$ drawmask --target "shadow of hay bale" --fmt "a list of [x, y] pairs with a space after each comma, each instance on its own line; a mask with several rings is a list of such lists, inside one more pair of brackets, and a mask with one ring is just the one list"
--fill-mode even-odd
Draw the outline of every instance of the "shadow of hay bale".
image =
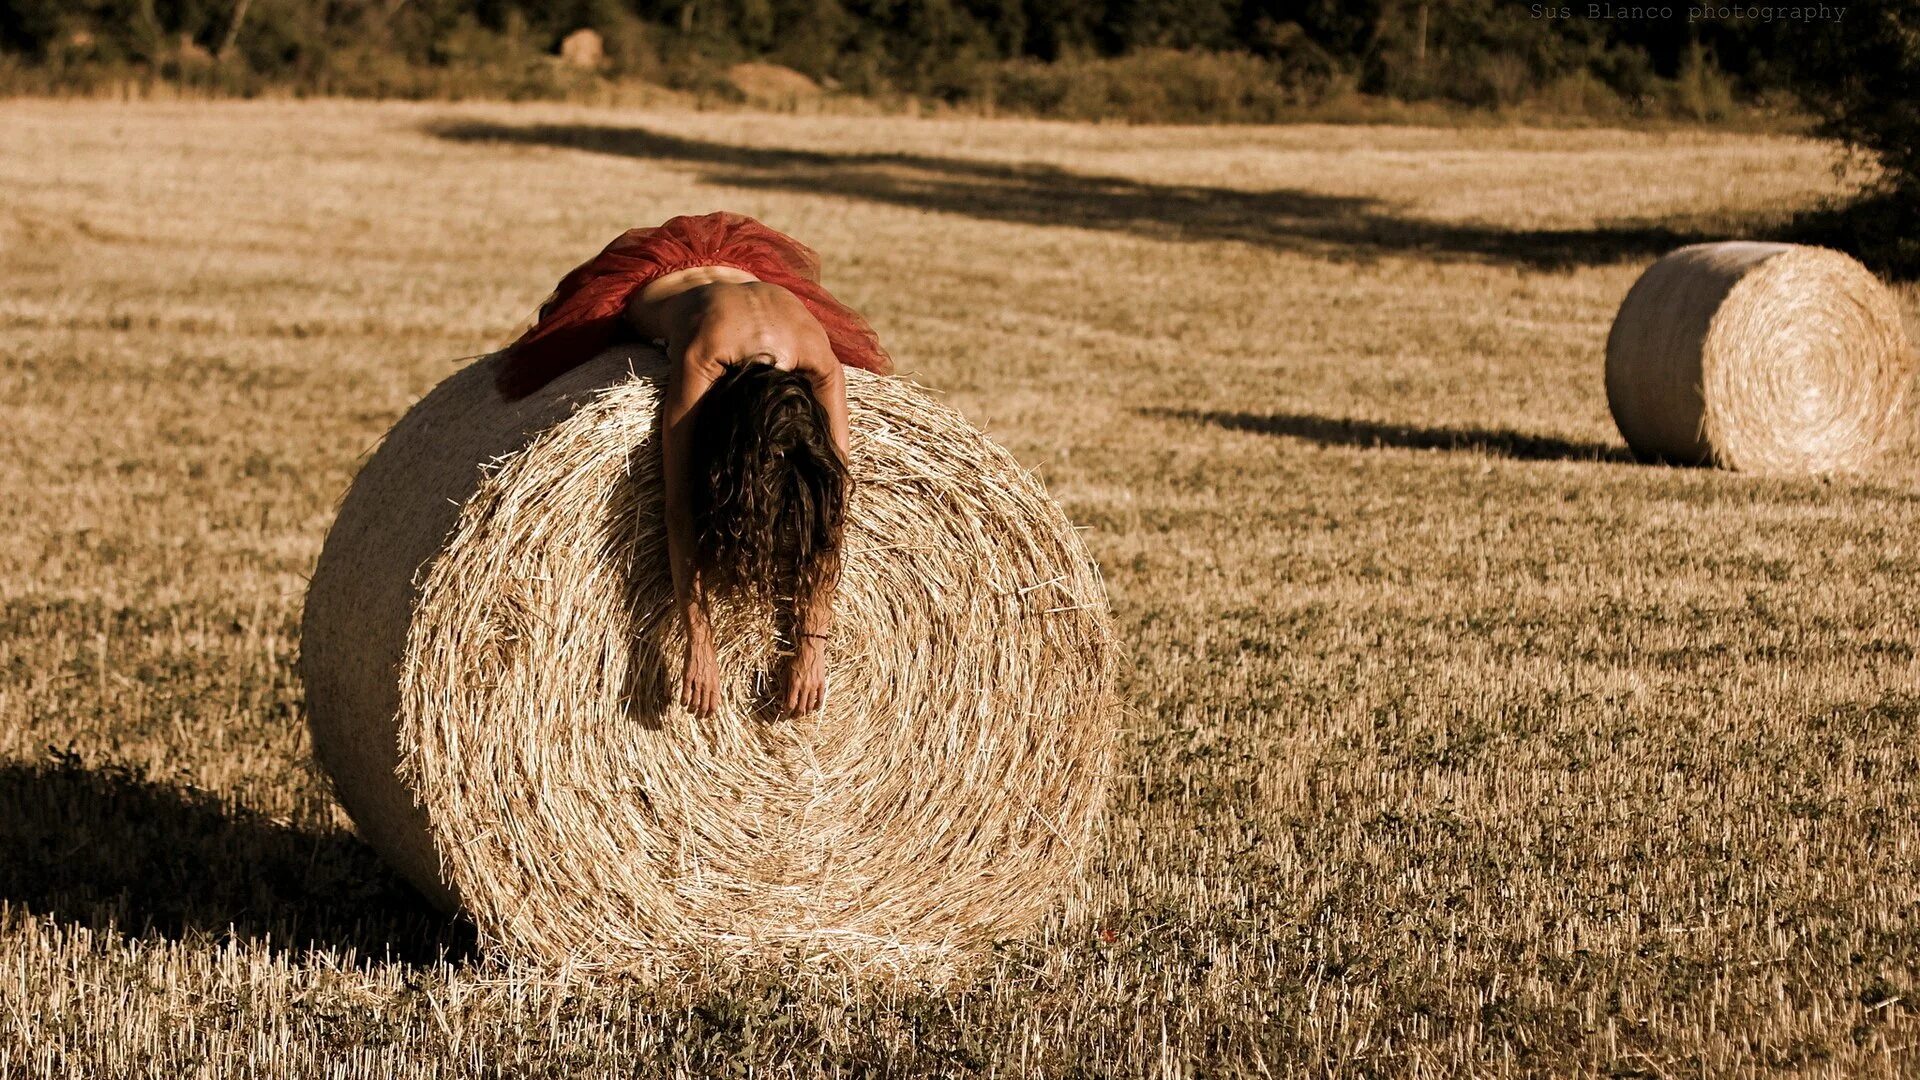
[[127, 934], [179, 940], [203, 937], [269, 943], [282, 950], [347, 949], [360, 958], [420, 963], [464, 958], [473, 951], [471, 928], [442, 919], [350, 833], [336, 829], [314, 830], [274, 819], [199, 788], [151, 781], [121, 767], [85, 765], [74, 755], [57, 753], [44, 762], [0, 764], [0, 900], [61, 922]]
[[1638, 459], [1624, 446], [1531, 434], [1507, 429], [1472, 427], [1427, 427], [1304, 414], [1243, 412], [1158, 408], [1142, 408], [1137, 413], [1148, 418], [1185, 421], [1239, 431], [1292, 438], [1328, 446], [1370, 449], [1389, 448], [1476, 453], [1524, 461], [1565, 461], [1605, 463], [1633, 463]]

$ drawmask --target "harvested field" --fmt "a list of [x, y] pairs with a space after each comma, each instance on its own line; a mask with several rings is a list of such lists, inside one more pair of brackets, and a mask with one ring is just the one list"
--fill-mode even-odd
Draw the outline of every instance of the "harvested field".
[[[1808, 141], [1718, 134], [1368, 128], [1127, 128], [1026, 122], [611, 112], [553, 107], [289, 103], [141, 105], [7, 101], [0, 114], [0, 476], [10, 506], [0, 556], [0, 1076], [990, 1075], [1912, 1075], [1920, 1066], [1920, 664], [1920, 463], [1907, 447], [1863, 477], [1790, 480], [1634, 464], [1609, 418], [1601, 368], [1608, 323], [1639, 272], [1681, 242], [1753, 233], [1839, 189], [1827, 149]], [[939, 990], [718, 966], [657, 985], [490, 966], [356, 839], [312, 771], [294, 663], [304, 578], [362, 453], [455, 362], [508, 340], [561, 273], [627, 226], [723, 207], [759, 216], [821, 250], [830, 286], [869, 315], [904, 368], [1036, 469], [1084, 532], [1112, 595], [1128, 716], [1108, 823], [1083, 888], [1034, 935], [999, 945], [977, 978]]]

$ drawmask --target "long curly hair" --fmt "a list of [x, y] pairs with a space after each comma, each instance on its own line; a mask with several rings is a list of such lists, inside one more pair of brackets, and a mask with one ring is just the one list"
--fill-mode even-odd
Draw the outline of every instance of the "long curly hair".
[[696, 562], [704, 580], [769, 599], [788, 598], [802, 604], [837, 573], [852, 478], [833, 441], [828, 416], [805, 376], [761, 363], [745, 363], [729, 369], [701, 399], [692, 429], [689, 476], [697, 545]]

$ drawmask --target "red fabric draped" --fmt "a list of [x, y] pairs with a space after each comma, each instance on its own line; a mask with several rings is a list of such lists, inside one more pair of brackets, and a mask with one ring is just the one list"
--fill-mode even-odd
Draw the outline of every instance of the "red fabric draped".
[[536, 324], [512, 344], [496, 378], [501, 392], [510, 397], [523, 397], [631, 333], [622, 317], [628, 300], [656, 279], [680, 270], [712, 265], [733, 267], [793, 292], [822, 325], [839, 360], [845, 365], [890, 375], [894, 365], [866, 319], [834, 298], [819, 282], [819, 257], [805, 245], [751, 218], [727, 212], [676, 217], [655, 228], [633, 229], [619, 236], [599, 254], [566, 275], [541, 309]]

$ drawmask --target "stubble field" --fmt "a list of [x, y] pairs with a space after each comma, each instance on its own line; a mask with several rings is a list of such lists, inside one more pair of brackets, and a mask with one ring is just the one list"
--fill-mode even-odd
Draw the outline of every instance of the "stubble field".
[[[305, 104], [145, 105], [0, 102], [0, 1012], [0, 1076], [892, 1075], [1910, 1075], [1920, 1068], [1920, 687], [1915, 655], [1920, 465], [1909, 451], [1868, 479], [1772, 480], [1632, 464], [1606, 416], [1599, 357], [1612, 311], [1642, 265], [1680, 241], [1756, 231], [1842, 187], [1821, 145], [1753, 136], [1516, 130], [1115, 128], [1006, 121], [617, 113], [549, 107]], [[361, 454], [456, 361], [506, 342], [561, 273], [625, 227], [722, 207], [756, 215], [818, 247], [835, 290], [868, 313], [901, 362], [1038, 470], [1086, 533], [1107, 577], [1129, 658], [1121, 678], [1131, 709], [1108, 831], [1071, 903], [1032, 938], [1002, 944], [977, 975], [940, 989], [720, 968], [663, 984], [597, 984], [492, 966], [379, 865], [311, 774], [294, 661], [304, 578]]]

